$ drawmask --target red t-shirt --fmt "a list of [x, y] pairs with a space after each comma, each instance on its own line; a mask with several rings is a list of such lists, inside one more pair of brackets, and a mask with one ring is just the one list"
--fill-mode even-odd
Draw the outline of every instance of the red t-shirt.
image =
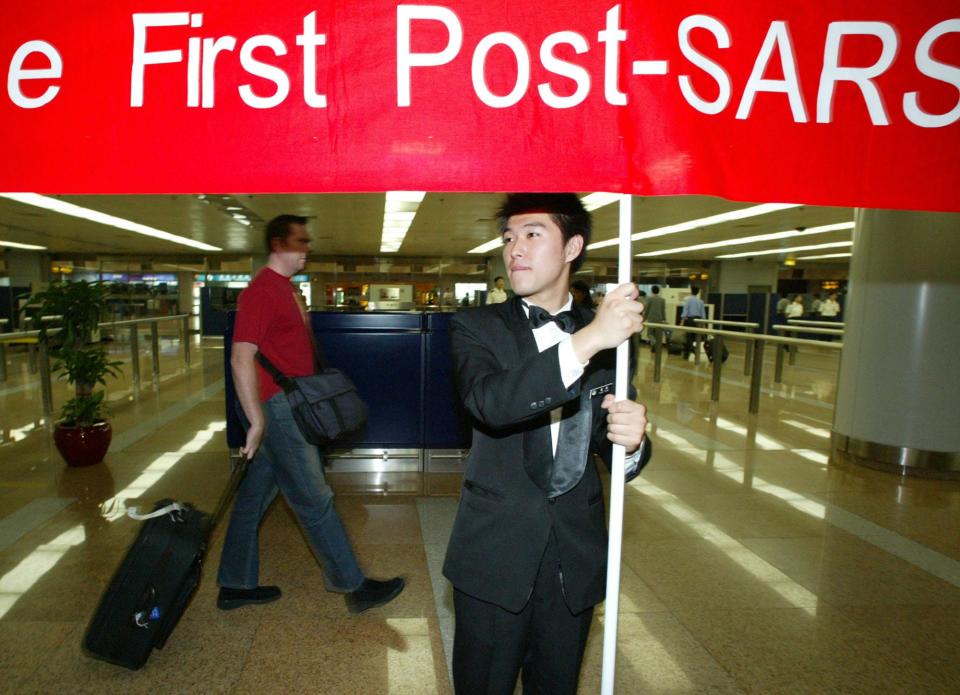
[[[313, 344], [305, 320], [309, 318], [302, 312], [296, 297], [298, 290], [289, 279], [264, 266], [238, 298], [238, 311], [234, 328], [233, 343], [246, 342], [254, 344], [280, 371], [289, 376], [305, 376], [315, 373]], [[257, 363], [260, 399], [265, 402], [281, 390], [266, 371]]]

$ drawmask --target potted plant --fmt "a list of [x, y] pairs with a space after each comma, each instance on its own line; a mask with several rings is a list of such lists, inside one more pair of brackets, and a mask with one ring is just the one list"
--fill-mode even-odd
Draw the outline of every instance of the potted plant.
[[55, 282], [46, 289], [34, 295], [32, 302], [39, 304], [40, 315], [60, 317], [50, 325], [45, 324], [41, 326], [39, 339], [47, 344], [49, 355], [55, 360], [51, 371], [75, 386], [75, 395], [62, 407], [61, 416], [54, 429], [54, 440], [58, 450], [69, 466], [83, 466], [95, 464], [103, 460], [112, 438], [112, 430], [105, 418], [104, 390], [94, 391], [97, 384], [106, 385], [105, 376], [119, 376], [120, 361], [111, 361], [99, 343], [93, 341], [104, 303], [105, 287], [99, 282]]

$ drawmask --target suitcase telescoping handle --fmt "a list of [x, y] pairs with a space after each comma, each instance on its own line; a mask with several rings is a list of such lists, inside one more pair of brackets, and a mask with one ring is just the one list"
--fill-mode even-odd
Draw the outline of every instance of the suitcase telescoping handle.
[[212, 531], [220, 521], [228, 508], [246, 473], [249, 464], [249, 460], [246, 455], [240, 454], [239, 460], [233, 468], [230, 479], [221, 495], [216, 508], [210, 520], [208, 530]]
[[[207, 525], [207, 531], [211, 532], [219, 522], [229, 506], [246, 473], [249, 462], [247, 457], [241, 454], [237, 463], [233, 467], [230, 479], [221, 495], [216, 508]], [[148, 513], [140, 513], [138, 507], [132, 507], [127, 510], [127, 514], [130, 518], [141, 521], [163, 516], [170, 515], [176, 521], [183, 521], [182, 511], [192, 508], [191, 505], [178, 502], [171, 502], [166, 505]]]

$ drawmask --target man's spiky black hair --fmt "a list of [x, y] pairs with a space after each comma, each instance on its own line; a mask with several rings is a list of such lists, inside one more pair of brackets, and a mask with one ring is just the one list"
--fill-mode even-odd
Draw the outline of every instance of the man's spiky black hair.
[[501, 234], [505, 229], [509, 218], [516, 215], [539, 212], [549, 214], [563, 234], [564, 244], [576, 235], [580, 235], [584, 242], [582, 251], [571, 263], [571, 274], [576, 272], [582, 265], [586, 258], [586, 247], [590, 242], [592, 227], [591, 217], [584, 207], [579, 197], [572, 193], [509, 193], [496, 214]]

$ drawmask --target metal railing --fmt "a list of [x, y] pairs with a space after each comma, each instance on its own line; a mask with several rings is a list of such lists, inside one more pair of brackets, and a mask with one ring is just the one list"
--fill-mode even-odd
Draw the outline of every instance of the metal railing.
[[797, 325], [808, 325], [818, 327], [840, 329], [844, 329], [846, 325], [842, 322], [819, 320], [793, 319], [788, 319], [786, 323]]
[[777, 354], [774, 379], [774, 383], [782, 383], [783, 365], [783, 351], [778, 346], [807, 346], [833, 350], [842, 350], [843, 342], [824, 342], [812, 340], [756, 334], [749, 334], [737, 331], [720, 330], [659, 323], [645, 323], [647, 327], [656, 330], [654, 358], [654, 383], [661, 383], [662, 371], [663, 331], [682, 331], [696, 334], [713, 336], [712, 361], [711, 401], [719, 401], [723, 359], [724, 341], [729, 339], [742, 341], [753, 345], [753, 353], [750, 361], [749, 412], [756, 414], [759, 410], [764, 350], [767, 343], [777, 346]]
[[[696, 324], [743, 327], [748, 334], [753, 333], [759, 327], [759, 323], [753, 322], [744, 322], [698, 318], [693, 320]], [[749, 375], [753, 348], [753, 343], [749, 341], [746, 344], [746, 352], [744, 362], [744, 375]], [[697, 336], [696, 344], [697, 348], [695, 355], [695, 363], [699, 364], [699, 347], [700, 343], [699, 336]]]
[[[842, 337], [845, 332], [841, 329], [829, 329], [812, 327], [801, 325], [791, 326], [789, 325], [779, 324], [772, 327], [774, 330], [786, 333], [801, 333]], [[796, 357], [798, 349], [796, 345], [792, 345], [788, 347], [789, 355], [789, 363], [791, 366], [795, 364]]]
[[132, 359], [131, 368], [131, 377], [133, 385], [135, 391], [139, 391], [141, 382], [140, 367], [138, 356], [139, 352], [139, 325], [150, 324], [152, 364], [152, 381], [158, 384], [160, 367], [159, 360], [159, 335], [158, 322], [169, 320], [180, 320], [179, 330], [183, 352], [183, 363], [185, 372], [190, 370], [189, 318], [191, 314], [180, 314], [166, 317], [157, 317], [106, 322], [98, 324], [99, 329], [115, 329], [119, 327], [126, 327], [129, 332]]
[[[97, 329], [111, 331], [126, 328], [129, 336], [131, 360], [131, 378], [134, 392], [139, 393], [141, 386], [141, 379], [139, 353], [139, 334], [140, 326], [148, 324], [150, 328], [152, 365], [152, 380], [155, 385], [159, 383], [160, 376], [159, 323], [166, 321], [180, 321], [178, 329], [182, 347], [184, 372], [190, 372], [189, 313], [176, 315], [127, 320], [100, 322]], [[5, 382], [7, 378], [6, 359], [6, 345], [12, 343], [23, 342], [27, 344], [30, 363], [30, 373], [40, 372], [40, 386], [44, 416], [49, 417], [53, 412], [51, 374], [48, 347], [45, 341], [39, 339], [41, 330], [32, 330], [6, 333], [0, 333], [0, 383]], [[54, 333], [59, 329], [55, 328], [48, 330], [48, 334]]]

